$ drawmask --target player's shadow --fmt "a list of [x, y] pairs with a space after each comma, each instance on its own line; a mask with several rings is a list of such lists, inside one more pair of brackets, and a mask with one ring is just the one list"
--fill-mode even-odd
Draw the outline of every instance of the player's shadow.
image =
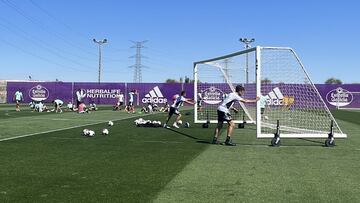
[[196, 143], [205, 144], [212, 144], [212, 142], [207, 140], [201, 139], [197, 137], [195, 137], [191, 135], [187, 134], [183, 132], [181, 132], [170, 128], [167, 130], [169, 130], [176, 133], [191, 139], [196, 140]]
[[191, 139], [197, 140], [201, 140], [198, 138], [193, 136], [179, 131], [169, 128], [167, 129], [169, 130], [176, 133]]

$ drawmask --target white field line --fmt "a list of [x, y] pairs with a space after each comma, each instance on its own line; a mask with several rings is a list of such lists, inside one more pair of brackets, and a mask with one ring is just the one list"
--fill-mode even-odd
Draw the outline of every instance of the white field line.
[[[91, 125], [95, 125], [100, 124], [108, 121], [106, 120], [103, 121], [94, 123], [92, 123], [86, 124], [69, 127], [57, 129], [51, 130], [35, 133], [28, 134], [17, 136], [6, 138], [0, 139], [0, 142], [21, 138], [32, 136], [36, 135], [43, 134], [60, 131], [82, 127]], [[139, 115], [135, 115], [137, 116], [132, 116], [119, 119], [114, 120], [112, 121], [116, 121], [125, 120], [131, 118], [140, 117]], [[154, 114], [141, 115], [143, 116], [141, 117], [150, 116], [148, 115], [153, 115], [158, 114], [156, 113]]]
[[[33, 118], [30, 120], [45, 120], [60, 121], [69, 121], [74, 120], [78, 121], [80, 119], [76, 118]], [[85, 121], [92, 121], [97, 122], [101, 122], [104, 120], [89, 119], [85, 119]]]

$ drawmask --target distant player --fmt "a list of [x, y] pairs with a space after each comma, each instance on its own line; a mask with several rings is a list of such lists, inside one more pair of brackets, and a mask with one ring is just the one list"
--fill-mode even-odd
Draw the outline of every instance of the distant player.
[[32, 100], [29, 104], [30, 109], [33, 110], [35, 109], [35, 105], [36, 105], [35, 101]]
[[135, 113], [134, 100], [134, 95], [139, 93], [136, 91], [138, 90], [131, 90], [133, 91], [129, 92], [128, 97], [129, 95], [127, 109], [128, 113]]
[[62, 113], [62, 108], [61, 110], [63, 103], [63, 101], [59, 99], [55, 99], [52, 103], [54, 103], [55, 111], [57, 113]]
[[252, 100], [244, 99], [241, 96], [244, 94], [245, 90], [241, 85], [237, 85], [235, 89], [235, 92], [233, 92], [227, 95], [227, 96], [218, 108], [217, 111], [218, 119], [218, 123], [216, 129], [215, 127], [214, 137], [212, 143], [215, 144], [221, 144], [218, 140], [219, 135], [225, 121], [228, 123], [227, 134], [226, 140], [225, 141], [225, 145], [230, 146], [235, 146], [236, 144], [232, 142], [231, 137], [232, 132], [234, 127], [234, 123], [232, 120], [231, 114], [230, 113], [230, 109], [237, 111], [233, 106], [234, 102], [253, 103], [257, 102], [260, 99], [258, 98]]
[[261, 117], [266, 120], [268, 119], [268, 116], [265, 115], [266, 103], [267, 98], [265, 96], [261, 95], [259, 101], [260, 108], [261, 112]]
[[115, 105], [113, 110], [115, 111], [117, 110], [121, 110], [121, 107], [124, 103], [124, 94], [121, 92], [117, 94], [116, 97], [118, 100], [116, 104], [117, 105]]
[[98, 109], [96, 103], [93, 101], [91, 101], [89, 107], [90, 105], [89, 110], [92, 111], [97, 111]]
[[169, 106], [168, 102], [166, 102], [163, 107], [161, 107], [159, 111], [162, 112], [169, 112], [170, 108], [170, 104]]
[[71, 102], [70, 101], [67, 105], [67, 109], [64, 111], [77, 111], [77, 109], [73, 103]]
[[22, 92], [18, 89], [15, 93], [14, 96], [14, 100], [16, 103], [16, 111], [19, 112], [20, 110], [20, 102], [23, 101], [23, 96]]
[[45, 106], [40, 100], [39, 102], [35, 104], [35, 111], [40, 112], [46, 111], [44, 112], [48, 111], [46, 104]]
[[197, 95], [197, 109], [198, 111], [202, 111], [203, 110], [202, 106], [203, 96], [202, 98], [202, 93], [199, 92]]
[[163, 127], [165, 128], [169, 128], [169, 126], [167, 125], [173, 114], [177, 115], [176, 121], [173, 123], [173, 127], [178, 128], [180, 127], [177, 124], [179, 121], [181, 117], [181, 115], [179, 111], [180, 105], [181, 107], [184, 102], [189, 104], [194, 105], [194, 102], [187, 98], [185, 98], [186, 96], [186, 92], [184, 91], [182, 91], [180, 95], [181, 96], [177, 96], [174, 102], [170, 107], [169, 113], [166, 122]]
[[77, 101], [76, 108], [79, 108], [79, 105], [84, 102], [85, 101], [83, 101], [86, 95], [85, 90], [79, 89], [76, 91], [76, 95]]

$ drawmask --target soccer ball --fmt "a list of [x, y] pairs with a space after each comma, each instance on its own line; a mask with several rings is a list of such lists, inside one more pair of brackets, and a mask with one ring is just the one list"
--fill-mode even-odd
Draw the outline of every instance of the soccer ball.
[[84, 129], [83, 131], [83, 135], [86, 136], [89, 134], [89, 130], [88, 129]]
[[187, 122], [184, 124], [185, 128], [189, 128], [190, 126], [189, 122]]
[[180, 125], [183, 123], [182, 120], [179, 120], [177, 123]]
[[88, 136], [91, 137], [95, 136], [95, 132], [91, 130], [90, 129]]
[[108, 129], [103, 129], [102, 131], [102, 135], [108, 135], [109, 133]]
[[108, 126], [113, 126], [115, 124], [111, 121], [109, 121], [108, 124]]

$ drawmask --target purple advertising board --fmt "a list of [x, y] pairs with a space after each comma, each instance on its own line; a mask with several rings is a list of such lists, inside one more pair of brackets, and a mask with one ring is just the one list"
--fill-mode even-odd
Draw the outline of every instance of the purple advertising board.
[[95, 83], [74, 83], [72, 95], [74, 99], [75, 102], [76, 100], [76, 91], [81, 89], [85, 91], [85, 96], [84, 100], [85, 104], [89, 104], [90, 102], [94, 102], [98, 104], [116, 104], [117, 100], [116, 95], [121, 92], [125, 94], [126, 89], [125, 88], [125, 83], [99, 83], [101, 84]]
[[320, 94], [328, 107], [332, 109], [337, 107], [342, 108], [360, 108], [360, 84], [351, 84], [333, 85], [321, 84], [317, 84], [316, 86]]
[[[127, 92], [129, 92], [133, 90], [137, 90], [138, 94], [138, 95], [135, 96], [134, 101], [135, 101], [137, 105], [143, 105], [151, 102], [155, 103], [159, 105], [162, 105], [168, 102], [170, 105], [173, 101], [172, 99], [175, 94], [180, 94], [183, 89], [187, 92], [186, 97], [191, 98], [193, 98], [193, 92], [194, 92], [192, 84], [167, 83], [127, 83]], [[128, 95], [124, 96], [127, 100]]]
[[41, 101], [49, 103], [56, 99], [62, 99], [65, 103], [76, 101], [76, 91], [80, 89], [86, 93], [84, 101], [86, 103], [93, 101], [98, 104], [114, 104], [118, 101], [115, 96], [121, 91], [125, 97], [125, 102], [127, 102], [128, 94], [131, 90], [137, 90], [139, 94], [135, 96], [134, 100], [137, 105], [143, 105], [152, 102], [162, 105], [168, 102], [172, 103], [172, 97], [176, 94], [180, 94], [182, 89], [187, 90], [187, 98], [193, 98], [193, 84], [165, 83], [100, 83], [102, 84], [94, 83], [74, 83], [52, 82], [8, 82], [7, 87], [7, 103], [14, 103], [13, 97], [15, 92], [20, 89], [24, 96], [24, 102], [28, 103], [33, 100], [36, 101]]
[[29, 102], [33, 100], [36, 101], [41, 101], [49, 103], [56, 99], [61, 98], [65, 102], [72, 101], [72, 83], [54, 82], [7, 82], [7, 102], [12, 103], [14, 102], [13, 98], [16, 91], [19, 90], [23, 93], [24, 102]]
[[[135, 95], [134, 102], [138, 105], [144, 105], [150, 102], [154, 102], [161, 106], [167, 102], [172, 103], [172, 99], [175, 94], [180, 94], [181, 90], [186, 90], [188, 98], [193, 98], [194, 95], [193, 84], [165, 83], [88, 83], [54, 82], [7, 82], [7, 103], [14, 103], [13, 96], [18, 89], [24, 94], [24, 102], [30, 102], [31, 100], [42, 101], [49, 103], [55, 99], [60, 99], [67, 103], [76, 101], [75, 90], [82, 89], [86, 91], [85, 102], [86, 103], [93, 101], [98, 104], [114, 104], [117, 102], [115, 95], [120, 92], [124, 93], [125, 98], [125, 102], [127, 102], [128, 94], [131, 90], [137, 90], [139, 94]], [[360, 84], [329, 85], [321, 84], [315, 85], [327, 106], [332, 109], [337, 107], [344, 108], [360, 108]], [[203, 84], [203, 87], [212, 86], [212, 84]], [[251, 98], [255, 96], [250, 94], [245, 96]], [[253, 89], [254, 87], [250, 86], [245, 89]], [[284, 88], [288, 90], [292, 88]]]

